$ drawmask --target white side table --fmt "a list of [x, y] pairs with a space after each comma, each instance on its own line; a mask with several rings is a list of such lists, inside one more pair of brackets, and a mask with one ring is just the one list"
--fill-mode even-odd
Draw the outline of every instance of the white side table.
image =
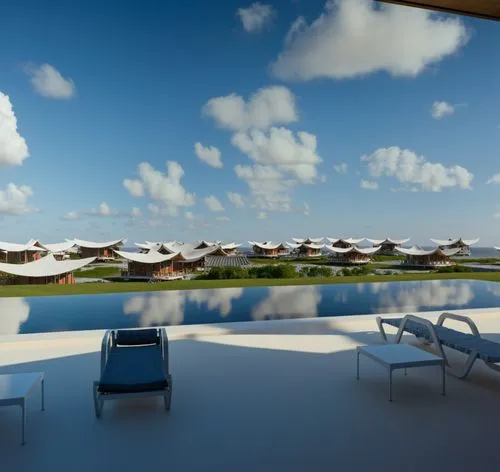
[[359, 381], [359, 358], [361, 353], [387, 368], [389, 373], [389, 401], [392, 401], [392, 371], [399, 369], [405, 369], [405, 376], [408, 368], [431, 366], [439, 366], [442, 370], [442, 395], [446, 394], [445, 386], [446, 366], [444, 359], [429, 353], [416, 347], [406, 344], [384, 344], [386, 345], [357, 346], [357, 378]]
[[37, 372], [35, 373], [21, 373], [0, 375], [0, 406], [6, 406], [17, 405], [21, 407], [22, 411], [22, 445], [25, 445], [26, 407], [25, 409], [27, 398], [39, 382], [41, 386], [41, 410], [44, 411], [44, 372]]

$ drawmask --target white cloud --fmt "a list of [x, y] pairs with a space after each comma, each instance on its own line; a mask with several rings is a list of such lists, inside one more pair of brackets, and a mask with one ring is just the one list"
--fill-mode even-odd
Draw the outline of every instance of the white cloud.
[[8, 96], [0, 92], [0, 166], [20, 166], [29, 155], [28, 148], [25, 139], [19, 133], [17, 129], [17, 119], [12, 105]]
[[458, 187], [462, 189], [470, 189], [473, 176], [473, 174], [463, 167], [459, 166], [446, 167], [440, 163], [434, 163], [428, 162], [424, 156], [419, 156], [411, 150], [395, 147], [379, 148], [373, 154], [361, 156], [361, 160], [367, 162], [371, 177], [377, 178], [384, 176], [394, 177], [405, 186], [426, 191], [431, 191], [438, 192], [447, 187]]
[[241, 21], [245, 31], [251, 33], [260, 32], [266, 25], [270, 24], [275, 14], [275, 12], [271, 5], [263, 4], [256, 2], [251, 4], [248, 8], [240, 8], [236, 11]]
[[225, 211], [223, 206], [219, 201], [214, 195], [210, 195], [204, 199], [204, 201], [206, 205], [211, 212], [221, 212]]
[[142, 211], [137, 207], [132, 207], [132, 208], [130, 215], [134, 218], [143, 216], [142, 215]]
[[309, 204], [305, 203], [304, 204], [304, 208], [303, 213], [305, 216], [309, 216], [310, 212], [310, 208]]
[[268, 133], [258, 130], [253, 130], [247, 133], [241, 132], [236, 133], [232, 139], [232, 144], [258, 164], [277, 166], [280, 170], [290, 173], [302, 183], [312, 183], [317, 179], [318, 175], [316, 166], [323, 161], [317, 153], [317, 141], [315, 135], [305, 132], [298, 132], [296, 137], [292, 131], [282, 127], [278, 128], [272, 127]]
[[268, 219], [268, 214], [265, 212], [259, 212], [257, 216], [257, 219], [262, 220]]
[[72, 221], [79, 220], [80, 218], [80, 214], [75, 211], [70, 211], [61, 217], [62, 220]]
[[195, 203], [195, 194], [187, 192], [180, 182], [184, 175], [184, 171], [181, 165], [175, 161], [167, 161], [167, 173], [165, 174], [154, 168], [148, 162], [143, 162], [138, 165], [138, 173], [139, 179], [131, 180], [127, 179], [128, 183], [124, 184], [128, 190], [133, 189], [137, 190], [142, 189], [142, 194], [159, 203], [157, 204], [150, 203], [148, 207], [153, 213], [171, 216], [176, 216], [178, 212], [179, 207], [193, 206]]
[[194, 148], [195, 148], [195, 152], [198, 158], [203, 162], [204, 162], [210, 166], [216, 168], [222, 168], [223, 166], [220, 150], [216, 147], [211, 146], [207, 147], [203, 146], [200, 142], [196, 142]]
[[230, 217], [226, 216], [217, 216], [216, 219], [218, 221], [230, 221]]
[[328, 0], [326, 4], [325, 12], [309, 25], [303, 17], [299, 17], [292, 25], [285, 40], [285, 48], [271, 67], [272, 74], [282, 79], [299, 80], [309, 80], [317, 78], [331, 78], [338, 79], [363, 76], [380, 71], [384, 71], [396, 77], [402, 76], [415, 77], [429, 66], [456, 52], [468, 40], [466, 28], [459, 18], [449, 17], [444, 18], [428, 10], [390, 5], [380, 5], [376, 2], [365, 0]]
[[195, 218], [195, 216], [193, 212], [192, 212], [189, 211], [184, 213], [185, 219], [190, 220], [194, 220]]
[[498, 174], [495, 174], [487, 180], [487, 184], [500, 184], [500, 173], [496, 173]]
[[24, 185], [18, 186], [13, 183], [9, 183], [5, 190], [0, 190], [0, 214], [18, 215], [34, 211], [37, 211], [28, 205], [28, 198], [34, 194], [30, 186]]
[[237, 208], [243, 208], [245, 205], [243, 198], [239, 193], [231, 192], [227, 192], [228, 199], [230, 200], [233, 205]]
[[378, 188], [378, 183], [373, 181], [369, 181], [362, 179], [360, 183], [360, 187], [363, 189], [368, 190], [377, 190]]
[[342, 164], [334, 165], [334, 170], [338, 173], [344, 174], [347, 173], [348, 168], [348, 164], [346, 163], [340, 163]]
[[49, 64], [43, 64], [37, 67], [35, 66], [30, 66], [26, 67], [26, 73], [30, 76], [32, 85], [36, 92], [42, 96], [47, 98], [58, 99], [69, 99], [75, 96], [76, 92], [76, 88], [72, 79], [63, 77], [58, 70]]
[[235, 131], [245, 131], [251, 128], [266, 129], [275, 124], [283, 124], [296, 122], [298, 118], [294, 94], [287, 88], [283, 86], [272, 86], [260, 89], [245, 102], [244, 98], [234, 93], [226, 96], [222, 96], [210, 99], [202, 109], [203, 113], [213, 118], [217, 125], [223, 128]]
[[144, 196], [144, 187], [142, 182], [138, 180], [132, 179], [124, 179], [123, 182], [124, 187], [128, 190], [131, 195], [135, 197], [140, 197]]
[[453, 114], [455, 111], [455, 107], [452, 105], [446, 102], [442, 101], [437, 101], [433, 103], [431, 110], [431, 114], [434, 119], [441, 119], [446, 116], [449, 115]]

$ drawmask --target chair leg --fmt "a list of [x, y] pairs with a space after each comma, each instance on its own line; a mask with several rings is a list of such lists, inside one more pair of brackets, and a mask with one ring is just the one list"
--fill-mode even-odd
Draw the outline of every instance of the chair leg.
[[165, 409], [166, 411], [170, 411], [171, 407], [172, 385], [172, 378], [170, 375], [168, 378], [168, 386], [164, 396]]
[[457, 378], [462, 379], [463, 379], [468, 376], [477, 358], [477, 353], [473, 352], [469, 356], [462, 370], [457, 372], [452, 369], [449, 367], [447, 371], [448, 371], [448, 373]]
[[93, 387], [93, 391], [94, 405], [96, 418], [100, 419], [101, 415], [103, 406], [103, 401], [100, 397], [98, 390], [98, 386], [99, 384], [98, 382], [94, 382]]

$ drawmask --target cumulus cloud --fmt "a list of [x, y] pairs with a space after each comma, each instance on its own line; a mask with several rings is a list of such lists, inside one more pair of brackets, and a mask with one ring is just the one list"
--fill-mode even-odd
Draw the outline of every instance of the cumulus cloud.
[[247, 101], [242, 97], [234, 93], [229, 95], [212, 98], [204, 105], [202, 112], [213, 119], [219, 127], [235, 131], [245, 131], [251, 128], [266, 129], [275, 124], [283, 124], [296, 122], [298, 118], [294, 94], [287, 88], [283, 86], [271, 86], [257, 91]]
[[459, 18], [441, 16], [427, 10], [390, 5], [382, 5], [370, 0], [328, 0], [324, 12], [310, 24], [301, 16], [292, 25], [285, 39], [284, 49], [271, 66], [271, 72], [274, 76], [287, 80], [310, 80], [318, 78], [328, 78], [339, 79], [363, 76], [380, 71], [384, 71], [396, 77], [404, 76], [415, 77], [428, 67], [457, 52], [468, 39], [466, 28]]
[[190, 220], [190, 221], [195, 219], [195, 216], [193, 212], [187, 211], [189, 212], [185, 212], [184, 215], [185, 219]]
[[20, 166], [29, 155], [28, 148], [25, 139], [19, 133], [17, 129], [17, 120], [10, 98], [6, 95], [0, 92], [0, 166]]
[[290, 173], [302, 183], [312, 183], [316, 180], [318, 175], [316, 166], [323, 161], [317, 153], [317, 141], [315, 135], [305, 132], [298, 132], [295, 137], [293, 132], [286, 128], [271, 127], [269, 131], [253, 130], [247, 133], [243, 132], [236, 133], [232, 139], [232, 144], [258, 164], [265, 165], [273, 165], [285, 172]]
[[31, 83], [37, 93], [44, 97], [54, 99], [69, 99], [75, 96], [76, 92], [76, 88], [72, 79], [68, 78], [64, 78], [56, 68], [49, 64], [43, 64], [39, 66], [28, 66], [25, 70], [30, 77]]
[[487, 184], [500, 184], [500, 173], [498, 173], [494, 175], [487, 180]]
[[233, 205], [237, 208], [243, 208], [245, 205], [242, 195], [238, 193], [232, 192], [227, 192], [228, 199], [230, 200]]
[[251, 4], [248, 8], [240, 8], [237, 10], [237, 14], [241, 20], [244, 30], [250, 33], [254, 33], [262, 31], [265, 26], [270, 24], [275, 16], [275, 12], [271, 5], [256, 2]]
[[425, 156], [419, 156], [414, 152], [410, 150], [397, 147], [391, 147], [387, 148], [379, 148], [373, 154], [361, 156], [361, 160], [367, 163], [370, 174], [373, 178], [378, 178], [382, 176], [394, 177], [408, 188], [419, 190], [438, 192], [445, 188], [452, 187], [458, 187], [461, 189], [470, 189], [473, 176], [466, 168], [456, 165], [451, 167], [447, 167], [440, 163], [432, 163], [426, 160]]
[[360, 187], [363, 189], [368, 190], [377, 190], [378, 188], [378, 183], [373, 181], [370, 181], [362, 179], [360, 183]]
[[204, 162], [210, 166], [216, 168], [222, 168], [223, 166], [220, 150], [216, 147], [211, 146], [207, 147], [203, 146], [201, 142], [197, 142], [194, 147], [195, 148], [195, 152], [198, 158], [203, 162]]
[[230, 217], [226, 216], [217, 216], [216, 219], [218, 221], [230, 221]]
[[124, 185], [131, 194], [135, 196], [146, 196], [158, 203], [157, 204], [149, 203], [148, 208], [153, 212], [152, 207], [156, 210], [156, 214], [172, 216], [176, 216], [178, 212], [179, 207], [193, 206], [196, 200], [194, 193], [187, 192], [181, 183], [184, 173], [182, 166], [175, 161], [167, 161], [167, 172], [166, 174], [156, 169], [146, 162], [143, 162], [138, 165], [138, 179], [126, 179], [127, 185], [124, 180]]
[[303, 214], [306, 216], [309, 216], [310, 212], [310, 208], [309, 204], [305, 203], [304, 204]]
[[211, 212], [221, 212], [225, 211], [223, 206], [219, 201], [214, 195], [210, 195], [204, 199], [204, 201], [206, 205]]
[[142, 211], [137, 207], [132, 207], [132, 209], [130, 215], [130, 216], [134, 218], [141, 217], [142, 215]]
[[62, 220], [71, 221], [79, 220], [80, 218], [80, 216], [78, 212], [74, 211], [70, 211], [61, 217]]
[[342, 164], [334, 165], [334, 170], [338, 173], [344, 174], [347, 173], [348, 168], [348, 164], [346, 163], [340, 163]]
[[261, 220], [265, 220], [268, 219], [268, 214], [265, 212], [259, 212], [257, 216], [257, 219]]
[[31, 187], [24, 185], [18, 186], [13, 183], [9, 183], [5, 190], [0, 190], [0, 214], [18, 215], [31, 212], [36, 210], [28, 205], [28, 200], [33, 194]]
[[449, 115], [453, 114], [455, 111], [455, 107], [452, 105], [446, 102], [442, 101], [435, 101], [432, 106], [431, 110], [431, 114], [434, 119], [441, 119], [446, 116]]

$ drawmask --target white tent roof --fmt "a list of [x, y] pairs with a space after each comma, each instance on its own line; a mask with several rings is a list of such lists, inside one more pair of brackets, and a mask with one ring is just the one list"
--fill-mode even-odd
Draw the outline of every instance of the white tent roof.
[[399, 240], [390, 238], [389, 237], [382, 240], [379, 240], [366, 238], [369, 242], [375, 245], [380, 245], [386, 243], [391, 244], [400, 245], [404, 244], [410, 240], [410, 238], [402, 239]]
[[440, 246], [446, 246], [453, 245], [461, 241], [463, 244], [469, 246], [474, 244], [478, 242], [479, 238], [468, 240], [464, 240], [460, 238], [450, 238], [449, 240], [431, 239], [433, 238], [429, 239], [436, 244]]
[[125, 259], [136, 262], [148, 264], [154, 264], [159, 263], [170, 260], [175, 257], [179, 253], [166, 254], [162, 254], [154, 250], [150, 250], [147, 254], [133, 252], [114, 250], [115, 253]]
[[233, 242], [230, 243], [221, 245], [222, 249], [226, 249], [230, 250], [235, 249], [241, 246], [243, 244], [237, 244]]
[[76, 246], [76, 244], [72, 241], [65, 241], [67, 242], [48, 244], [44, 244], [44, 247], [50, 252], [54, 253], [58, 253], [65, 252], [72, 248]]
[[313, 243], [308, 244], [306, 243], [294, 243], [286, 242], [286, 243], [289, 247], [293, 249], [297, 249], [303, 246], [304, 247], [312, 249], [321, 249], [325, 246], [323, 244]]
[[500, 247], [494, 247], [494, 249], [495, 249], [499, 251], [500, 251]]
[[332, 252], [340, 254], [345, 254], [351, 252], [355, 252], [361, 254], [368, 255], [373, 254], [379, 251], [380, 250], [380, 246], [369, 248], [359, 248], [357, 247], [341, 248], [329, 246], [325, 246], [326, 249]]
[[429, 250], [420, 249], [416, 247], [406, 248], [400, 247], [395, 249], [402, 254], [418, 256], [423, 256], [437, 254], [442, 254], [446, 256], [452, 256], [460, 252], [460, 248], [453, 249], [449, 250], [443, 250], [439, 248], [436, 248]]
[[282, 242], [277, 243], [270, 241], [263, 242], [249, 241], [250, 245], [259, 247], [263, 249], [276, 249], [281, 246], [283, 246]]
[[324, 238], [322, 237], [316, 238], [312, 238], [309, 237], [305, 238], [292, 238], [292, 240], [296, 243], [304, 243], [305, 241], [309, 241], [312, 243], [318, 243], [322, 242]]
[[8, 273], [9, 274], [28, 277], [42, 277], [59, 275], [77, 270], [93, 262], [95, 259], [94, 257], [82, 259], [57, 261], [51, 253], [46, 256], [41, 258], [41, 259], [23, 264], [18, 264], [0, 263], [0, 272]]
[[[5, 242], [0, 242], [0, 251], [7, 252], [14, 252], [35, 251], [42, 251], [42, 252], [46, 251], [45, 246], [41, 244], [38, 240], [31, 239], [25, 244], [21, 244]], [[41, 247], [37, 247], [36, 244], [43, 246]]]
[[186, 262], [194, 262], [201, 259], [206, 256], [222, 250], [221, 246], [216, 245], [205, 248], [199, 249], [195, 249], [190, 245], [184, 245], [188, 246], [180, 251], [181, 255]]
[[90, 248], [94, 249], [110, 247], [119, 245], [124, 243], [124, 238], [120, 239], [111, 241], [103, 242], [98, 242], [88, 241], [74, 238], [72, 241], [76, 245], [80, 247]]
[[363, 241], [366, 238], [344, 238], [331, 238], [327, 237], [327, 240], [332, 244], [334, 244], [340, 241], [342, 241], [348, 244], [355, 245], [356, 245]]

